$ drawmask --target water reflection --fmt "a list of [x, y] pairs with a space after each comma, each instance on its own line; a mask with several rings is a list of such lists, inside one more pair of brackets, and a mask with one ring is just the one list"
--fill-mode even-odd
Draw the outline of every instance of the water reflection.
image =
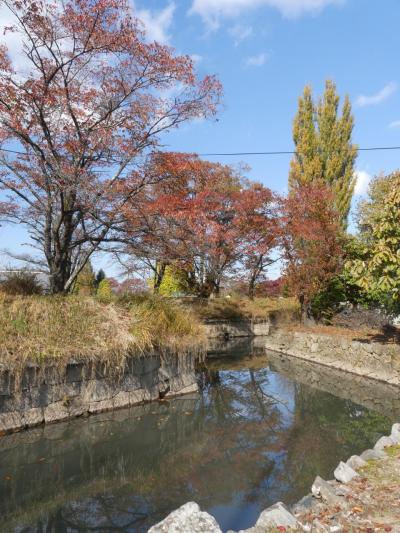
[[316, 474], [329, 477], [338, 461], [366, 448], [381, 434], [388, 431], [393, 420], [399, 418], [398, 389], [383, 391], [377, 384], [329, 372], [272, 354], [260, 356], [250, 353], [246, 356], [232, 356], [209, 362], [199, 375], [202, 394], [159, 404], [153, 404], [42, 428], [0, 439], [0, 510], [3, 531], [33, 532], [144, 531], [186, 501], [194, 500], [215, 516], [225, 529], [252, 526], [260, 511], [278, 499], [292, 504], [307, 492]]

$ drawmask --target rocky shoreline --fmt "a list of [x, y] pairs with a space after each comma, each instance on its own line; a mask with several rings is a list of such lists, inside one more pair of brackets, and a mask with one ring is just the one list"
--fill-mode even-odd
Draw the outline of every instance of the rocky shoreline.
[[[396, 481], [400, 467], [400, 423], [395, 423], [392, 428], [391, 435], [381, 437], [372, 449], [366, 450], [359, 456], [354, 455], [345, 462], [340, 462], [334, 472], [334, 480], [326, 481], [317, 476], [311, 488], [311, 493], [303, 498], [289, 510], [282, 502], [278, 502], [262, 512], [254, 526], [238, 532], [230, 531], [226, 533], [260, 533], [295, 532], [338, 533], [348, 531], [363, 531], [370, 533], [377, 531], [391, 531], [395, 533], [400, 532], [400, 507], [390, 503], [393, 508], [388, 511], [381, 507], [377, 518], [375, 515], [376, 507], [368, 508], [367, 502], [360, 497], [356, 490], [355, 483], [365, 487], [368, 482], [368, 468], [384, 465], [396, 473]], [[223, 533], [214, 517], [201, 510], [195, 502], [189, 502], [170, 514], [161, 522], [150, 528], [148, 533]], [[393, 455], [392, 450], [399, 453]]]

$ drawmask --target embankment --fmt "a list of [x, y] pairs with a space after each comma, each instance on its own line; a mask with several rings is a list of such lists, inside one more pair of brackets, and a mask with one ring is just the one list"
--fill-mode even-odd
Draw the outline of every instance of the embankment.
[[275, 332], [266, 338], [265, 347], [269, 350], [281, 353], [329, 367], [338, 369], [400, 387], [400, 345], [388, 342], [374, 342], [363, 336], [333, 334], [316, 333], [312, 331], [294, 331], [282, 330]]
[[126, 359], [123, 369], [119, 372], [115, 368], [111, 370], [103, 363], [79, 362], [70, 362], [62, 369], [49, 365], [42, 367], [30, 365], [25, 368], [21, 375], [17, 377], [6, 369], [0, 370], [0, 434], [16, 431], [45, 423], [49, 423], [134, 405], [146, 402], [190, 393], [198, 390], [195, 372], [195, 355], [185, 354], [164, 356], [154, 353], [144, 357], [134, 356]]

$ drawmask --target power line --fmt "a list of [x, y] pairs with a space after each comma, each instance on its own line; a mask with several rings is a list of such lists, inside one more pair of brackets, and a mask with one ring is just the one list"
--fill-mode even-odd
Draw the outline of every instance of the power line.
[[[294, 155], [298, 152], [294, 151], [278, 151], [256, 152], [237, 152], [215, 153], [199, 153], [198, 155], [202, 157], [221, 156], [242, 156], [265, 155]], [[382, 147], [375, 147], [357, 148], [358, 151], [373, 151], [396, 150], [400, 150], [400, 146], [386, 146]]]
[[[297, 152], [294, 150], [286, 150], [284, 151], [270, 151], [248, 152], [232, 152], [210, 153], [198, 153], [197, 155], [200, 157], [213, 157], [218, 156], [222, 157], [229, 156], [253, 156], [264, 155], [268, 156], [273, 155], [295, 155]], [[357, 148], [357, 151], [363, 151], [367, 152], [372, 151], [381, 151], [400, 150], [400, 146], [383, 146], [379, 147], [373, 147]], [[0, 148], [0, 152], [12, 153], [19, 155], [27, 155], [26, 152], [23, 152], [15, 150]], [[98, 170], [94, 172], [108, 172], [104, 171]]]

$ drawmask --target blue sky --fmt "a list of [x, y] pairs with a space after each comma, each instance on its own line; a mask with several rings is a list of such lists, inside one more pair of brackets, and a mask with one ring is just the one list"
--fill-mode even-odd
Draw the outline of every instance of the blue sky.
[[[394, 0], [233, 0], [135, 0], [136, 14], [145, 21], [149, 37], [171, 45], [180, 53], [191, 54], [196, 61], [199, 74], [217, 74], [224, 87], [223, 107], [216, 121], [190, 123], [164, 137], [165, 149], [201, 153], [293, 150], [291, 127], [299, 96], [305, 84], [311, 84], [316, 95], [320, 95], [327, 77], [334, 80], [341, 95], [348, 94], [352, 100], [355, 119], [354, 141], [361, 147], [400, 145], [400, 96], [399, 45], [400, 1]], [[286, 190], [290, 155], [275, 156], [219, 157], [213, 159], [226, 163], [246, 162], [251, 168], [249, 176], [280, 192]], [[389, 172], [399, 167], [400, 151], [360, 153], [356, 164], [360, 177], [357, 192], [364, 193], [369, 177], [380, 172]], [[23, 231], [2, 227], [0, 231], [1, 247], [15, 248], [24, 238]]]
[[[145, 4], [159, 14], [168, 8], [171, 15], [163, 31], [169, 42], [178, 50], [198, 57], [198, 70], [202, 73], [216, 73], [224, 85], [224, 107], [216, 123], [199, 123], [186, 126], [180, 131], [169, 135], [165, 141], [170, 149], [193, 151], [201, 153], [216, 152], [292, 150], [293, 146], [291, 128], [298, 98], [305, 84], [311, 84], [316, 95], [320, 95], [327, 77], [334, 80], [341, 95], [348, 94], [352, 100], [355, 119], [354, 141], [361, 147], [392, 145], [400, 144], [399, 35], [400, 3], [396, 0], [375, 1], [371, 0], [198, 0], [171, 4], [159, 0]], [[290, 156], [252, 156], [248, 157], [219, 157], [220, 161], [232, 163], [244, 161], [252, 167], [251, 176], [278, 191], [283, 191], [286, 187]], [[368, 176], [398, 168], [400, 152], [360, 153], [356, 168], [362, 173], [357, 192], [364, 192]]]

